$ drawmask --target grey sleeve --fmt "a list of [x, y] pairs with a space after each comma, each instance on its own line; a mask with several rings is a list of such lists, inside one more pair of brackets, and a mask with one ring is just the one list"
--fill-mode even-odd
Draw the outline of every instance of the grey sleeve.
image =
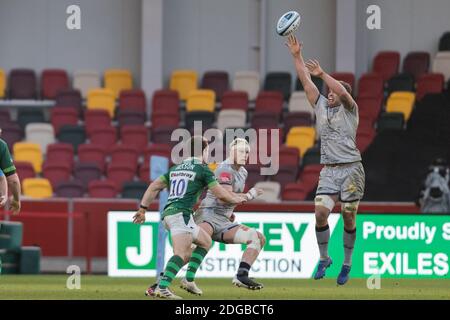
[[321, 94], [319, 94], [319, 96], [315, 104], [314, 109], [316, 115], [316, 119], [317, 117], [325, 112], [328, 105], [328, 101], [326, 97]]
[[229, 185], [233, 185], [234, 181], [233, 182], [234, 177], [231, 168], [222, 167], [218, 167], [215, 171], [214, 173], [219, 184]]

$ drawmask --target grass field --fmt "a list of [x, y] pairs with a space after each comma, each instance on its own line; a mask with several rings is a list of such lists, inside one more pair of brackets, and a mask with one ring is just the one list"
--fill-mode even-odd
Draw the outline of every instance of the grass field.
[[[280, 300], [295, 299], [446, 299], [450, 299], [450, 280], [431, 280], [381, 279], [381, 290], [370, 290], [366, 288], [366, 279], [351, 279], [344, 287], [337, 287], [334, 279], [324, 279], [319, 281], [309, 280], [286, 280], [264, 279], [265, 288], [260, 291], [250, 291], [246, 289], [238, 288], [231, 285], [231, 279], [197, 279], [197, 284], [203, 289], [204, 295], [200, 297], [191, 295], [179, 288], [179, 279], [176, 279], [172, 287], [175, 293], [186, 299], [276, 299]], [[0, 280], [0, 299], [82, 299], [153, 299], [144, 296], [144, 292], [147, 286], [154, 279], [142, 278], [110, 278], [106, 276], [81, 276], [81, 290], [70, 290], [66, 288], [67, 276], [61, 275], [18, 276], [14, 275], [1, 275]]]

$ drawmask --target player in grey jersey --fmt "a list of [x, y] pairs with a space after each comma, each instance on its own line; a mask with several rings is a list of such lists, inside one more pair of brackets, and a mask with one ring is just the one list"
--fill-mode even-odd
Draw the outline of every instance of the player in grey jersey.
[[[320, 253], [320, 260], [314, 278], [319, 279], [323, 278], [327, 268], [333, 263], [328, 254], [328, 243], [330, 236], [330, 232], [328, 224], [328, 216], [333, 209], [337, 201], [341, 201], [341, 209], [344, 222], [344, 229], [343, 238], [345, 258], [337, 282], [341, 286], [348, 281], [351, 268], [351, 259], [356, 238], [356, 215], [359, 203], [364, 194], [365, 176], [360, 153], [356, 146], [356, 132], [359, 120], [358, 107], [351, 95], [351, 86], [344, 82], [336, 80], [322, 70], [317, 60], [310, 60], [305, 64], [302, 55], [302, 46], [294, 35], [290, 35], [286, 44], [292, 55], [298, 76], [304, 88], [308, 100], [315, 110], [317, 125], [321, 141], [321, 162], [324, 166], [320, 173], [319, 182], [315, 199], [316, 235]], [[310, 74], [320, 78], [324, 81], [329, 89], [328, 97], [323, 96], [311, 80]]]
[[[208, 191], [206, 196], [201, 203], [194, 216], [194, 221], [216, 241], [229, 244], [248, 244], [247, 248], [243, 254], [237, 273], [231, 282], [237, 286], [255, 290], [263, 288], [262, 284], [256, 282], [248, 277], [249, 270], [256, 259], [265, 243], [265, 237], [259, 232], [252, 228], [236, 223], [233, 211], [236, 206], [224, 202], [220, 200]], [[248, 173], [244, 167], [249, 155], [250, 149], [248, 142], [245, 139], [237, 138], [230, 144], [230, 153], [228, 158], [218, 166], [214, 173], [219, 183], [226, 189], [235, 193], [239, 194], [243, 192]], [[187, 268], [186, 276], [181, 282], [181, 287], [191, 293], [201, 295], [202, 291], [196, 285], [194, 281], [196, 272], [202, 261], [203, 257], [198, 257], [198, 261], [191, 260]], [[247, 197], [250, 201], [262, 193], [262, 190], [253, 188], [247, 193]]]

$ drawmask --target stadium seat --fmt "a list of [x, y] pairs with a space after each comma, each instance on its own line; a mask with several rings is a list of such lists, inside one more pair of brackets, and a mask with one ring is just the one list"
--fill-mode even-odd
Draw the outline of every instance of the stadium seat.
[[214, 91], [216, 100], [221, 101], [224, 92], [229, 91], [229, 74], [225, 71], [208, 71], [203, 74], [201, 85], [201, 89], [208, 89]]
[[48, 160], [43, 164], [42, 176], [48, 180], [51, 184], [54, 189], [61, 182], [66, 182], [70, 180], [71, 174], [72, 169], [70, 164], [52, 160], [48, 161]]
[[435, 57], [433, 63], [432, 72], [435, 73], [442, 73], [444, 76], [446, 82], [450, 79], [450, 52], [448, 51], [441, 51], [443, 52], [438, 52]]
[[87, 109], [95, 109], [106, 110], [111, 118], [115, 117], [114, 116], [115, 110], [115, 99], [114, 92], [110, 89], [106, 89], [98, 88], [96, 89], [92, 89], [88, 92], [87, 97], [87, 103], [86, 105]]
[[249, 101], [255, 101], [255, 100], [260, 89], [260, 76], [258, 72], [254, 71], [237, 71], [234, 76], [232, 88], [233, 91], [242, 91], [247, 92]]
[[116, 128], [111, 125], [104, 127], [95, 128], [90, 132], [89, 137], [90, 143], [98, 145], [102, 145], [106, 147], [108, 150], [114, 146], [118, 141]]
[[31, 123], [26, 126], [25, 131], [25, 137], [27, 142], [35, 143], [39, 144], [44, 155], [45, 155], [48, 145], [56, 142], [55, 137], [55, 133], [52, 125], [48, 123]]
[[303, 184], [294, 182], [295, 183], [289, 183], [285, 185], [284, 186], [281, 196], [282, 201], [301, 201], [306, 200], [308, 193], [305, 189]]
[[360, 118], [363, 117], [367, 116], [368, 117], [374, 121], [378, 116], [381, 110], [381, 109], [383, 98], [382, 96], [378, 97], [358, 97], [356, 100], [357, 106], [358, 104]]
[[168, 115], [160, 114], [162, 115], [156, 114], [152, 114], [151, 125], [152, 131], [153, 129], [162, 128], [168, 128], [179, 127], [180, 120], [179, 115], [178, 113], [174, 115]]
[[351, 86], [353, 92], [355, 88], [355, 76], [353, 73], [347, 72], [335, 72], [330, 74], [332, 77], [339, 81], [343, 81], [347, 83]]
[[286, 114], [283, 120], [284, 126], [284, 131], [285, 133], [289, 132], [290, 128], [296, 126], [303, 126], [307, 127], [313, 125], [313, 120], [310, 113], [308, 112], [291, 112], [287, 114]]
[[117, 184], [116, 185], [118, 191], [121, 192], [124, 182], [132, 181], [134, 177], [136, 172], [136, 168], [132, 168], [128, 165], [124, 163], [112, 163], [108, 166], [107, 170], [107, 174], [108, 180], [112, 181]]
[[254, 187], [257, 182], [261, 182], [266, 180], [267, 176], [262, 175], [260, 169], [261, 171], [261, 165], [259, 164], [250, 164], [245, 166], [246, 170], [247, 170], [248, 174], [245, 186], [244, 192], [246, 192], [252, 187]]
[[8, 83], [9, 97], [11, 99], [37, 99], [37, 82], [36, 75], [34, 70], [28, 69], [12, 69], [9, 74], [9, 85]]
[[439, 93], [443, 91], [444, 85], [444, 76], [439, 73], [427, 73], [429, 74], [424, 74], [419, 77], [416, 84], [416, 100], [418, 101], [422, 99], [426, 94]]
[[118, 98], [122, 90], [129, 90], [133, 88], [133, 84], [132, 75], [129, 70], [113, 69], [107, 69], [104, 73], [104, 87], [113, 91], [115, 98]]
[[439, 41], [438, 51], [450, 51], [450, 31], [446, 31], [448, 32], [443, 33]]
[[53, 127], [56, 136], [59, 132], [61, 127], [65, 125], [70, 125], [74, 126], [78, 124], [79, 115], [77, 109], [74, 107], [55, 107], [51, 109], [50, 114], [51, 123]]
[[295, 182], [297, 179], [298, 171], [298, 167], [288, 167], [280, 166], [276, 175], [270, 176], [270, 181], [277, 182], [282, 186], [286, 185], [286, 184]]
[[34, 169], [36, 173], [41, 173], [42, 169], [43, 158], [41, 148], [39, 144], [33, 143], [23, 142], [19, 142], [14, 144], [13, 149], [13, 156], [15, 161], [23, 161], [32, 163]]
[[80, 181], [65, 181], [67, 182], [62, 182], [58, 184], [54, 190], [55, 194], [57, 197], [70, 198], [76, 198], [83, 197], [85, 192], [85, 189], [83, 185]]
[[10, 110], [5, 108], [4, 109], [0, 109], [0, 127], [5, 124], [10, 123], [11, 123], [11, 117]]
[[244, 127], [246, 123], [246, 112], [242, 110], [229, 109], [227, 110], [222, 110], [218, 113], [217, 122], [217, 128], [223, 132], [226, 128], [235, 127], [237, 126]]
[[405, 121], [407, 121], [409, 118], [413, 109], [415, 100], [415, 94], [412, 92], [393, 92], [389, 97], [386, 104], [386, 110], [389, 114], [389, 112], [400, 112], [404, 114]]
[[188, 96], [186, 106], [186, 112], [203, 111], [214, 112], [215, 108], [215, 93], [211, 90], [202, 89], [200, 90], [191, 90]]
[[[324, 86], [323, 80], [321, 78], [313, 76], [311, 76], [311, 79], [314, 84], [315, 84], [319, 91], [321, 94]], [[297, 77], [296, 76], [296, 80], [295, 89], [297, 91], [302, 91], [303, 93], [304, 89], [303, 86], [299, 78]]]
[[141, 200], [144, 194], [148, 187], [147, 183], [140, 181], [136, 182], [125, 182], [122, 187], [122, 198], [129, 199], [136, 199]]
[[196, 71], [190, 70], [176, 70], [172, 72], [170, 80], [170, 89], [178, 92], [180, 100], [184, 101], [188, 99], [189, 94], [192, 90], [196, 90], [198, 86], [197, 85], [198, 77]]
[[139, 180], [144, 182], [146, 183], [150, 183], [150, 165], [149, 161], [144, 161], [139, 167], [138, 172], [138, 176]]
[[28, 197], [32, 198], [41, 199], [48, 198], [52, 197], [53, 192], [52, 187], [49, 181], [49, 180], [42, 178], [29, 178], [23, 180], [23, 194]]
[[86, 132], [89, 137], [93, 129], [104, 127], [109, 127], [111, 124], [111, 119], [109, 114], [108, 111], [100, 109], [93, 109], [89, 110], [89, 109], [84, 111], [84, 120]]
[[73, 88], [80, 91], [83, 98], [86, 98], [89, 90], [96, 88], [100, 88], [101, 86], [100, 77], [98, 72], [93, 70], [75, 70], [73, 76]]
[[[175, 115], [179, 116], [180, 102], [178, 92], [173, 90], [158, 90], [154, 92], [152, 99], [152, 120], [154, 115]], [[153, 119], [152, 122], [153, 124]]]
[[118, 191], [116, 183], [112, 181], [108, 180], [94, 180], [89, 183], [88, 190], [89, 197], [94, 198], [116, 198], [118, 194]]
[[140, 151], [131, 146], [125, 145], [116, 145], [111, 149], [110, 154], [111, 158], [110, 165], [119, 165], [126, 166], [136, 171], [138, 163], [139, 151]]
[[311, 165], [320, 164], [320, 147], [316, 146], [315, 146], [308, 149], [307, 150], [304, 154], [302, 159], [301, 160], [301, 167], [305, 167]]
[[292, 83], [292, 78], [290, 72], [270, 72], [266, 74], [264, 82], [263, 91], [277, 91], [281, 92], [285, 101], [289, 99], [291, 93]]
[[23, 130], [24, 130], [27, 125], [31, 123], [42, 123], [46, 122], [45, 117], [43, 112], [44, 111], [39, 108], [34, 109], [30, 109], [26, 108], [27, 109], [19, 109], [18, 111], [17, 122]]
[[269, 112], [265, 112], [261, 111], [262, 112], [254, 113], [251, 122], [251, 128], [255, 129], [274, 128], [278, 128], [278, 119], [273, 113]]
[[21, 184], [24, 179], [31, 178], [35, 178], [36, 174], [33, 166], [30, 162], [22, 161], [15, 161], [14, 164], [16, 168], [17, 173], [21, 182]]
[[57, 94], [61, 90], [65, 90], [69, 89], [69, 81], [68, 76], [66, 71], [62, 69], [46, 69], [42, 71], [41, 80], [41, 95], [42, 99], [55, 99]]
[[288, 103], [288, 111], [291, 112], [306, 112], [310, 113], [313, 118], [315, 116], [313, 107], [311, 105], [308, 100], [304, 91], [294, 91], [291, 95], [291, 96]]
[[221, 104], [221, 110], [235, 109], [240, 110], [247, 111], [248, 109], [248, 105], [249, 101], [248, 97], [248, 93], [244, 91], [227, 91], [223, 94]]
[[81, 144], [78, 148], [78, 159], [79, 163], [92, 163], [97, 164], [101, 171], [105, 172], [106, 168], [106, 164], [105, 157], [106, 159], [107, 150], [104, 146], [96, 144]]
[[7, 144], [11, 150], [13, 146], [16, 142], [20, 142], [23, 138], [23, 132], [22, 128], [16, 123], [13, 122], [9, 123], [2, 124], [1, 128], [2, 130], [1, 137]]
[[82, 105], [82, 99], [80, 91], [75, 89], [67, 89], [65, 90], [61, 90], [57, 92], [55, 99], [55, 104], [54, 108], [60, 107], [64, 107], [73, 108], [76, 110], [78, 115], [82, 115], [83, 110]]
[[3, 69], [0, 69], [0, 99], [3, 99], [5, 97], [6, 85], [6, 77], [5, 73]]
[[92, 181], [100, 179], [102, 175], [101, 169], [99, 168], [97, 164], [93, 163], [77, 163], [75, 166], [73, 173], [75, 179], [81, 182], [85, 188], [91, 181]]
[[387, 88], [388, 95], [395, 91], [409, 91], [413, 92], [415, 88], [415, 83], [414, 78], [412, 75], [408, 74], [398, 74], [388, 80], [386, 88]]
[[280, 183], [271, 181], [261, 181], [256, 183], [254, 187], [262, 189], [265, 192], [254, 200], [255, 201], [268, 202], [279, 202], [280, 198], [280, 194], [281, 188]]
[[361, 154], [362, 153], [363, 153], [372, 142], [376, 134], [375, 130], [372, 128], [367, 128], [369, 129], [358, 130], [356, 138], [356, 145]]
[[117, 119], [119, 124], [119, 126], [130, 125], [144, 125], [146, 121], [146, 113], [141, 111], [133, 110], [119, 110], [117, 115]]
[[58, 136], [57, 136], [59, 141], [65, 143], [69, 143], [73, 145], [75, 151], [77, 150], [78, 146], [79, 145], [85, 142], [86, 138], [86, 134], [84, 128], [85, 127], [78, 126], [66, 125], [61, 127]]
[[162, 144], [168, 144], [172, 146], [173, 146], [179, 142], [177, 141], [171, 141], [171, 136], [173, 131], [179, 128], [177, 127], [179, 126], [162, 126], [160, 127], [152, 127], [151, 132], [151, 140], [153, 143]]
[[148, 129], [144, 126], [129, 125], [125, 125], [120, 128], [120, 132], [121, 142], [123, 145], [130, 146], [138, 150], [144, 150], [147, 145], [149, 141], [149, 134]]
[[399, 72], [400, 58], [400, 53], [396, 51], [382, 51], [378, 52], [374, 58], [373, 63], [372, 72], [380, 74], [384, 82], [391, 78]]
[[359, 79], [358, 84], [358, 93], [357, 98], [376, 98], [383, 97], [383, 91], [384, 87], [383, 78], [379, 74], [375, 73], [367, 73], [362, 75]]
[[269, 112], [279, 116], [282, 112], [283, 106], [283, 96], [281, 92], [275, 91], [262, 91], [259, 92], [255, 102], [255, 113], [264, 112]]
[[405, 121], [404, 120], [404, 114], [400, 112], [391, 112], [389, 113], [385, 113], [381, 115], [379, 120], [377, 122], [377, 133], [382, 132], [388, 130], [403, 130]]
[[146, 148], [144, 152], [144, 164], [149, 162], [151, 157], [154, 156], [158, 156], [165, 157], [169, 159], [170, 162], [171, 158], [171, 153], [172, 149], [170, 145], [166, 144], [159, 144], [153, 143]]
[[72, 144], [66, 143], [55, 143], [47, 146], [46, 160], [47, 159], [48, 160], [66, 163], [70, 165], [71, 168], [73, 168], [74, 156], [74, 149]]
[[428, 73], [430, 65], [430, 54], [427, 52], [423, 52], [409, 52], [403, 61], [403, 68], [402, 72], [413, 75], [416, 81], [421, 75]]
[[144, 113], [147, 111], [146, 104], [146, 96], [144, 91], [140, 89], [131, 89], [129, 90], [124, 90], [120, 91], [119, 98], [119, 110], [130, 110], [139, 111]]
[[185, 127], [190, 131], [194, 129], [194, 121], [200, 121], [202, 126], [202, 132], [203, 132], [208, 129], [211, 128], [214, 122], [214, 113], [212, 112], [197, 111], [195, 112], [186, 112], [185, 117]]
[[300, 174], [298, 182], [302, 184], [305, 189], [308, 193], [313, 190], [317, 186], [321, 169], [323, 168], [323, 165], [319, 164], [312, 164], [314, 165], [309, 165], [304, 167], [302, 172]]
[[279, 150], [279, 160], [280, 166], [297, 167], [299, 166], [300, 160], [297, 148], [293, 147], [289, 147], [285, 145], [282, 145]]
[[312, 127], [292, 127], [287, 135], [286, 141], [286, 145], [290, 147], [295, 147], [299, 150], [299, 154], [302, 158], [308, 148], [312, 147], [314, 145], [315, 137], [315, 129]]

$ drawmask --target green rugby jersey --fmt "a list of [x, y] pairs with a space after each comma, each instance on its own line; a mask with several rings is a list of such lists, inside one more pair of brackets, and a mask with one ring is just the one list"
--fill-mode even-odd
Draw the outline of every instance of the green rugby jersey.
[[9, 151], [7, 143], [2, 139], [0, 139], [0, 168], [6, 176], [12, 175], [12, 174], [16, 173], [16, 169]]
[[163, 212], [163, 217], [181, 212], [185, 215], [189, 215], [193, 214], [193, 208], [201, 194], [206, 187], [210, 188], [218, 184], [214, 174], [207, 165], [203, 163], [197, 158], [188, 158], [178, 165], [171, 167], [168, 172], [160, 177], [166, 184], [169, 190], [168, 200]]

